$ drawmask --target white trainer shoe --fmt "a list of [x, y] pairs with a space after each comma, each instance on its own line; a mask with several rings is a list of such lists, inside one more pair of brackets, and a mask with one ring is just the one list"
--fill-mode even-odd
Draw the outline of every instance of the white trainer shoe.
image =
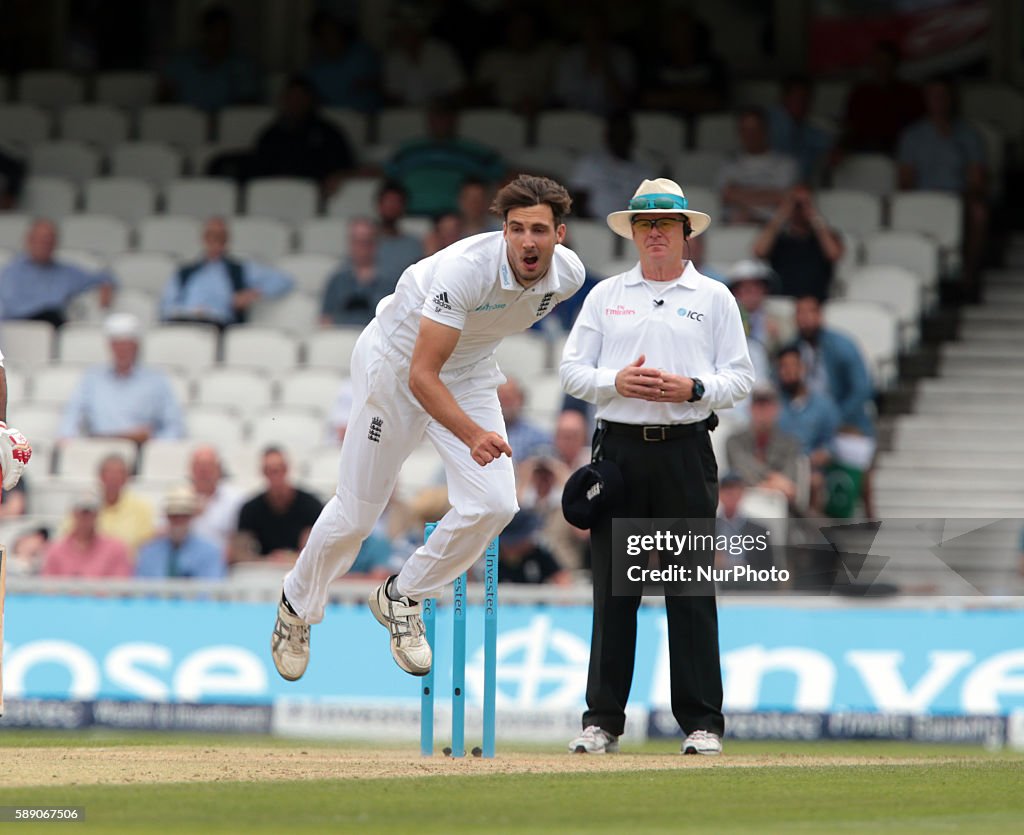
[[279, 674], [286, 680], [295, 681], [302, 677], [308, 665], [310, 648], [310, 625], [289, 610], [285, 604], [283, 595], [279, 603], [277, 616], [271, 640], [272, 657]]
[[368, 601], [370, 609], [377, 621], [389, 630], [392, 656], [400, 668], [414, 676], [423, 676], [430, 672], [432, 661], [432, 651], [426, 639], [421, 614], [422, 606], [404, 596], [401, 602], [393, 601], [387, 594], [387, 587], [395, 579], [391, 576], [370, 595]]
[[722, 744], [719, 736], [713, 733], [702, 730], [696, 730], [685, 739], [681, 747], [681, 753], [687, 755], [695, 754], [708, 755], [717, 755], [722, 753]]
[[619, 749], [618, 738], [595, 725], [591, 725], [584, 729], [581, 734], [569, 743], [569, 753], [585, 754], [595, 754], [618, 753]]

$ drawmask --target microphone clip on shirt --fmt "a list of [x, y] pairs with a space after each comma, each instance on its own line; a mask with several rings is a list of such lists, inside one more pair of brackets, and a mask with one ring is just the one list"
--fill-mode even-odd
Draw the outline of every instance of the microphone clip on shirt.
[[653, 304], [656, 306], [662, 306], [664, 303], [664, 299], [653, 299]]

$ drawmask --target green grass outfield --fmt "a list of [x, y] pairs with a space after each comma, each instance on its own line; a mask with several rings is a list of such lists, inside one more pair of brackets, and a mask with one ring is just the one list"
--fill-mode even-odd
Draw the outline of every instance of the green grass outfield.
[[[726, 754], [712, 765], [679, 756], [677, 742], [649, 743], [601, 763], [600, 772], [472, 773], [487, 764], [437, 762], [427, 776], [371, 777], [355, 774], [345, 779], [230, 781], [64, 785], [55, 773], [52, 785], [13, 788], [0, 776], [0, 806], [82, 806], [87, 814], [85, 823], [26, 824], [27, 831], [187, 832], [411, 832], [647, 832], [1018, 832], [1024, 828], [1024, 757], [1018, 753], [985, 751], [974, 747], [860, 743], [727, 743]], [[17, 774], [20, 749], [58, 762], [69, 752], [117, 759], [119, 748], [145, 758], [147, 751], [200, 760], [212, 748], [242, 762], [255, 752], [350, 757], [379, 750], [374, 747], [263, 738], [145, 734], [63, 734], [5, 731], [0, 732], [0, 753], [6, 774]], [[401, 769], [416, 769], [420, 762], [411, 746], [386, 749]], [[508, 761], [550, 757], [552, 750], [518, 746], [505, 752]], [[589, 760], [564, 754], [586, 769]], [[0, 831], [22, 831], [11, 824], [0, 824]]]

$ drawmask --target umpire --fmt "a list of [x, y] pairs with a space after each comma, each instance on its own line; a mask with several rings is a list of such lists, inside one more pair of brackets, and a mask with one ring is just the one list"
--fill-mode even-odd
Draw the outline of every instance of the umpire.
[[[565, 347], [560, 371], [563, 388], [571, 395], [596, 404], [598, 427], [594, 440], [595, 458], [618, 465], [624, 488], [617, 506], [592, 522], [594, 605], [591, 651], [583, 732], [570, 743], [570, 751], [581, 753], [617, 752], [634, 670], [639, 593], [623, 596], [613, 594], [612, 517], [714, 519], [718, 501], [717, 467], [709, 434], [718, 421], [712, 409], [731, 407], [750, 393], [754, 377], [739, 309], [728, 287], [699, 273], [688, 256], [688, 240], [708, 229], [710, 216], [690, 209], [680, 186], [669, 179], [644, 180], [625, 209], [606, 218], [612, 231], [634, 242], [640, 261], [630, 270], [599, 283], [587, 297]], [[719, 754], [724, 728], [716, 601], [712, 596], [666, 596], [672, 710], [686, 737], [681, 749], [683, 754]]]

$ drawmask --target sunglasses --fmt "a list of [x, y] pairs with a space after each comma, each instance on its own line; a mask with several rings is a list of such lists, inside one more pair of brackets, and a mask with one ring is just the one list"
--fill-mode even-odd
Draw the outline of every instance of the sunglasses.
[[674, 225], [686, 222], [677, 218], [659, 218], [657, 219], [633, 219], [631, 222], [633, 229], [645, 233], [650, 232], [654, 227], [661, 233], [668, 234], [672, 229]]
[[629, 201], [628, 210], [661, 209], [688, 209], [688, 200], [684, 197], [676, 195], [666, 194], [652, 194], [634, 197]]

